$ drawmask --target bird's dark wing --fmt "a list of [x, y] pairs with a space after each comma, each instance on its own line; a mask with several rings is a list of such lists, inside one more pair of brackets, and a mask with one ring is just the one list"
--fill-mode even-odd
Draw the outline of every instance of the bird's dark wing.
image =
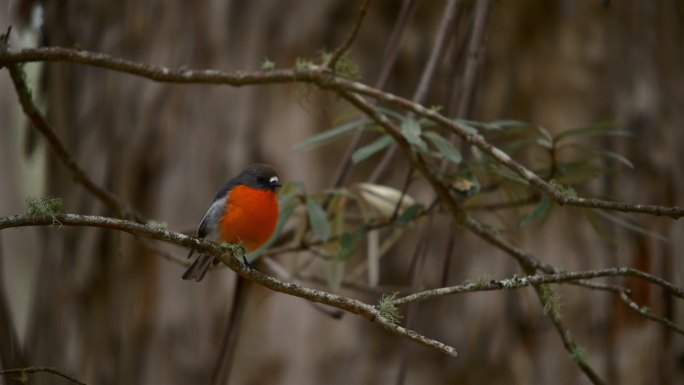
[[[219, 233], [220, 227], [220, 221], [225, 213], [228, 197], [232, 188], [240, 183], [233, 179], [218, 190], [214, 197], [210, 206], [203, 218], [197, 230], [197, 236], [200, 238], [212, 238]], [[212, 263], [214, 258], [209, 255], [200, 255], [181, 277], [186, 280], [193, 279], [199, 282], [204, 276], [207, 270]], [[190, 258], [193, 254], [195, 249], [191, 249], [187, 257]]]

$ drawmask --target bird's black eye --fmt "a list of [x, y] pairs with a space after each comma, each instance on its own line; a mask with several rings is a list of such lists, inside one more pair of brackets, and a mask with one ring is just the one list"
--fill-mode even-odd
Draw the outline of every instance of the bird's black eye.
[[258, 176], [260, 177], [257, 177], [257, 182], [261, 183], [262, 184], [267, 184], [268, 182], [266, 178], [262, 176]]

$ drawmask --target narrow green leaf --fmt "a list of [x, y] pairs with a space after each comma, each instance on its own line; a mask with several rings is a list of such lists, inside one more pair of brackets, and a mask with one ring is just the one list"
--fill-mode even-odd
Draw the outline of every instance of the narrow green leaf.
[[545, 139], [550, 143], [553, 143], [554, 140], [550, 133], [543, 127], [541, 126], [534, 126], [538, 133]]
[[532, 127], [529, 123], [517, 120], [511, 119], [505, 119], [501, 120], [498, 120], [487, 123], [491, 130], [500, 130], [510, 128], [530, 128]]
[[346, 260], [352, 255], [355, 250], [356, 241], [356, 237], [354, 233], [348, 232], [344, 232], [340, 237], [340, 248], [336, 259], [342, 260]]
[[[475, 127], [477, 126], [472, 125], [470, 121], [462, 119], [454, 119], [454, 121], [455, 125], [464, 130], [470, 134], [478, 134], [479, 130]], [[473, 123], [478, 123], [476, 122], [472, 122]]]
[[607, 168], [598, 167], [592, 164], [592, 162], [583, 160], [579, 161], [557, 164], [557, 173], [554, 179], [558, 182], [567, 185], [573, 185], [583, 183], [594, 179], [609, 172]]
[[327, 261], [325, 269], [325, 274], [328, 285], [331, 291], [335, 292], [340, 288], [342, 280], [344, 276], [346, 261], [341, 261], [335, 258], [332, 258]]
[[607, 158], [618, 161], [623, 164], [632, 169], [634, 169], [634, 164], [630, 160], [623, 156], [614, 152], [607, 150], [578, 144], [572, 143], [567, 145], [563, 147], [571, 147], [586, 153], [589, 153], [598, 156]]
[[389, 135], [385, 134], [379, 138], [371, 143], [356, 150], [352, 155], [352, 159], [353, 163], [358, 163], [386, 148], [393, 142], [393, 138]]
[[364, 126], [371, 121], [367, 118], [363, 118], [352, 121], [323, 132], [312, 136], [295, 145], [291, 150], [295, 152], [314, 148], [333, 141], [341, 137], [350, 133], [355, 129]]
[[604, 210], [595, 210], [596, 214], [628, 230], [644, 235], [651, 237], [655, 239], [663, 242], [668, 243], [667, 238], [657, 233], [648, 230], [638, 225], [629, 222], [621, 218], [614, 214], [608, 212]]
[[377, 107], [380, 111], [389, 116], [401, 122], [405, 120], [406, 118], [401, 114], [395, 111], [388, 108], [382, 107]]
[[535, 141], [538, 145], [547, 149], [551, 149], [553, 147], [553, 143], [547, 139], [545, 138], [539, 138]]
[[589, 125], [567, 130], [556, 135], [556, 141], [560, 142], [567, 138], [585, 136], [620, 136], [629, 137], [633, 136], [629, 131], [610, 129], [615, 126], [615, 122], [612, 118], [607, 120], [602, 121]]
[[409, 118], [402, 121], [401, 126], [401, 133], [404, 138], [414, 147], [418, 148], [419, 150], [426, 151], [427, 147], [426, 143], [421, 139], [421, 135], [422, 129], [420, 125], [416, 119]]
[[438, 150], [441, 155], [452, 162], [457, 164], [462, 161], [462, 157], [461, 153], [457, 150], [451, 142], [443, 137], [437, 133], [433, 131], [428, 131], [423, 133]]
[[405, 226], [411, 222], [421, 213], [423, 209], [423, 205], [419, 203], [415, 203], [403, 211], [395, 220], [394, 224], [400, 227]]
[[519, 227], [523, 227], [542, 217], [549, 209], [551, 206], [551, 200], [548, 195], [544, 195], [539, 203], [527, 214], [522, 217], [519, 223]]
[[581, 211], [583, 215], [587, 220], [596, 233], [603, 239], [611, 245], [614, 249], [618, 249], [618, 245], [616, 241], [604, 227], [597, 219], [591, 209], [582, 209]]
[[306, 199], [306, 206], [309, 220], [312, 228], [317, 237], [324, 242], [328, 240], [330, 235], [330, 226], [325, 212], [319, 203], [312, 199]]
[[468, 127], [474, 127], [485, 130], [490, 131], [501, 131], [506, 129], [515, 128], [532, 128], [533, 126], [528, 123], [522, 121], [511, 119], [507, 119], [499, 120], [488, 122], [482, 122], [470, 120], [462, 119], [457, 119], [456, 122], [464, 125]]

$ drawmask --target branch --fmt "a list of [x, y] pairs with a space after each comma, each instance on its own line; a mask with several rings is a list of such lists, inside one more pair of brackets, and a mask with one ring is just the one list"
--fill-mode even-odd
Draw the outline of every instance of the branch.
[[635, 204], [567, 196], [505, 153], [485, 140], [483, 136], [433, 110], [393, 94], [387, 93], [360, 83], [337, 77], [331, 77], [329, 69], [313, 66], [303, 70], [239, 71], [231, 73], [215, 70], [206, 70], [170, 69], [166, 67], [150, 65], [114, 57], [104, 54], [58, 47], [15, 50], [11, 49], [0, 50], [0, 64], [6, 65], [25, 62], [70, 62], [99, 67], [143, 77], [159, 82], [193, 84], [217, 84], [237, 86], [300, 82], [313, 83], [321, 88], [364, 95], [395, 105], [424, 117], [450, 130], [470, 144], [489, 155], [561, 204], [583, 207], [607, 209], [617, 211], [643, 213], [661, 216], [669, 216], [675, 219], [684, 216], [684, 208]]
[[28, 226], [49, 226], [57, 221], [60, 225], [94, 227], [110, 229], [186, 247], [191, 247], [200, 252], [209, 254], [215, 257], [242, 277], [275, 291], [299, 297], [311, 301], [331, 306], [363, 317], [377, 324], [384, 329], [395, 334], [440, 351], [453, 357], [458, 356], [455, 349], [438, 341], [430, 339], [413, 331], [395, 324], [376, 307], [357, 300], [314, 289], [304, 287], [291, 282], [286, 282], [264, 274], [243, 265], [241, 261], [233, 255], [231, 251], [216, 243], [126, 220], [99, 216], [68, 214], [57, 214], [53, 216], [38, 216], [18, 215], [0, 218], [0, 229]]
[[641, 316], [662, 324], [665, 326], [678, 333], [684, 335], [684, 328], [678, 325], [666, 318], [655, 315], [650, 312], [648, 308], [640, 306], [630, 298], [628, 294], [624, 292], [621, 292], [620, 295], [621, 300], [631, 309]]
[[672, 294], [684, 300], [684, 289], [653, 275], [631, 268], [621, 267], [623, 268], [610, 268], [598, 270], [574, 272], [564, 272], [553, 274], [540, 274], [522, 277], [514, 277], [509, 279], [497, 280], [491, 280], [486, 282], [461, 285], [428, 290], [416, 293], [397, 299], [393, 301], [395, 305], [399, 306], [411, 303], [448, 295], [481, 291], [506, 290], [516, 289], [544, 284], [559, 283], [568, 283], [588, 279], [592, 279], [604, 277], [625, 276], [641, 278], [662, 287]]
[[67, 150], [55, 133], [50, 125], [40, 112], [32, 100], [31, 91], [28, 87], [25, 80], [25, 75], [22, 69], [16, 64], [12, 64], [7, 66], [15, 88], [19, 101], [25, 114], [35, 128], [43, 134], [54, 151], [56, 155], [68, 169], [71, 173], [75, 181], [81, 184], [90, 192], [107, 206], [110, 210], [118, 215], [126, 215], [135, 218], [141, 218], [138, 214], [134, 213], [130, 208], [124, 206], [114, 194], [100, 187], [87, 176]]
[[367, 13], [369, 7], [372, 0], [365, 0], [361, 7], [358, 14], [355, 25], [351, 32], [343, 44], [334, 51], [330, 60], [326, 63], [326, 67], [330, 69], [334, 72], [337, 62], [351, 46], [356, 37], [364, 19]]
[[[459, 0], [448, 0], [446, 4], [435, 42], [421, 75], [419, 83], [413, 95], [412, 102], [422, 104], [426, 97], [430, 85], [438, 65], [441, 61], [446, 49], [448, 41], [452, 37], [449, 33], [456, 18], [459, 7]], [[369, 178], [370, 183], [376, 183], [391, 163], [397, 149], [396, 143], [392, 145], [385, 153], [374, 169]]]
[[23, 368], [4, 369], [0, 370], [0, 375], [20, 374], [20, 382], [24, 383], [28, 383], [27, 379], [23, 378], [26, 373], [34, 373], [45, 372], [57, 375], [73, 383], [80, 385], [87, 385], [83, 382], [60, 371], [57, 369], [50, 367], [27, 367]]
[[464, 118], [470, 115], [471, 107], [473, 103], [475, 92], [475, 87], [483, 55], [483, 45], [486, 35], [486, 26], [491, 5], [491, 0], [482, 0], [477, 3], [475, 11], [474, 19], [473, 31], [469, 41], [464, 74], [463, 91], [460, 98], [457, 110], [457, 116]]
[[[438, 197], [447, 207], [455, 220], [493, 245], [505, 251], [516, 259], [524, 271], [528, 274], [533, 274], [538, 268], [556, 272], [552, 266], [545, 265], [530, 255], [508, 243], [490, 229], [486, 228], [470, 217], [461, 209], [446, 186], [434, 175], [430, 171], [426, 163], [420, 154], [414, 153], [411, 147], [401, 134], [399, 128], [382, 113], [366, 102], [361, 96], [343, 91], [339, 94], [369, 116], [390, 135], [394, 138], [398, 146], [407, 158], [412, 160], [416, 167], [432, 187]], [[552, 302], [554, 294], [548, 287], [544, 290], [539, 286], [534, 286], [543, 307], [560, 335], [565, 348], [571, 355], [581, 369], [595, 385], [606, 383], [600, 378], [586, 361], [583, 354], [579, 354], [582, 350], [577, 344], [568, 328], [564, 326], [559, 312], [555, 309], [558, 305]], [[555, 310], [546, 311], [550, 308]]]

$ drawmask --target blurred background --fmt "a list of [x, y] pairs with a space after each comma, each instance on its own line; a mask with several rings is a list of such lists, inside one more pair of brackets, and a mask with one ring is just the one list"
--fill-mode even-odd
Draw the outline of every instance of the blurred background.
[[[54, 366], [86, 382], [96, 384], [458, 384], [583, 384], [590, 383], [570, 357], [531, 289], [458, 295], [422, 303], [409, 310], [413, 329], [455, 347], [461, 355], [455, 359], [401, 339], [354, 315], [337, 320], [304, 301], [243, 282], [237, 296], [235, 274], [223, 268], [210, 273], [201, 284], [179, 280], [184, 267], [165, 259], [125, 234], [82, 228], [25, 228], [0, 231], [0, 283], [3, 291], [2, 346], [15, 334], [22, 348], [1, 364]], [[422, 104], [443, 106], [445, 114], [482, 121], [516, 119], [539, 125], [555, 133], [611, 118], [634, 139], [596, 139], [596, 144], [630, 158], [635, 168], [619, 167], [579, 189], [583, 194], [631, 202], [684, 205], [684, 2], [677, 0], [536, 0], [487, 2], [482, 43], [475, 52], [480, 62], [472, 95], [466, 95], [464, 70], [481, 0], [458, 1], [444, 50]], [[331, 93], [296, 84], [241, 87], [163, 84], [120, 73], [70, 63], [26, 66], [35, 99], [59, 136], [90, 177], [149, 218], [165, 223], [170, 230], [190, 232], [197, 226], [216, 188], [251, 162], [275, 164], [283, 180], [302, 181], [310, 194], [331, 187], [349, 139], [310, 151], [292, 152], [290, 148], [310, 136], [335, 126], [350, 107]], [[361, 1], [160, 1], [70, 1], [0, 0], [0, 31], [13, 24], [12, 47], [51, 46], [76, 47], [168, 67], [258, 70], [267, 58], [278, 68], [293, 67], [298, 58], [313, 58], [342, 44], [354, 24]], [[597, 372], [611, 384], [679, 384], [684, 376], [684, 338], [631, 312], [613, 294], [572, 286], [558, 286], [564, 319]], [[570, 271], [629, 265], [683, 285], [684, 221], [630, 214], [640, 229], [661, 235], [666, 241], [607, 222], [603, 225], [616, 241], [614, 246], [596, 233], [577, 209], [561, 208], [542, 224], [511, 229], [515, 243], [544, 261]], [[374, 0], [348, 58], [359, 67], [362, 82], [375, 86], [392, 55], [382, 89], [412, 99], [434, 45], [448, 5], [445, 1]], [[113, 214], [78, 185], [23, 116], [7, 71], [0, 73], [0, 216], [24, 213], [27, 195], [63, 197], [66, 213]], [[404, 236], [382, 259], [379, 286], [366, 291], [343, 284], [338, 293], [376, 304], [382, 292], [439, 287], [444, 276], [450, 286], [485, 276], [503, 278], [522, 273], [512, 259], [443, 218], [437, 218], [420, 275], [410, 266], [420, 231]], [[684, 319], [683, 307], [657, 287], [626, 279], [612, 279], [633, 289], [636, 302], [681, 324]], [[398, 155], [375, 182], [401, 189], [408, 165]], [[382, 157], [378, 156], [353, 168], [343, 185], [368, 180]], [[314, 260], [303, 278], [305, 285], [325, 289], [325, 261]], [[423, 183], [415, 183], [408, 192], [418, 201], [429, 205], [433, 192]], [[308, 253], [285, 253], [272, 257], [287, 268], [294, 268]], [[241, 308], [227, 350], [222, 354], [232, 308]], [[30, 383], [64, 384], [64, 379], [36, 373]], [[447, 273], [443, 272], [448, 240], [457, 242]], [[493, 213], [483, 218], [510, 224], [511, 213]], [[346, 265], [349, 272], [364, 262], [362, 249]], [[168, 247], [165, 251], [184, 258], [187, 250]], [[533, 163], [533, 155], [522, 154], [515, 159]], [[386, 48], [397, 38], [395, 50]]]

